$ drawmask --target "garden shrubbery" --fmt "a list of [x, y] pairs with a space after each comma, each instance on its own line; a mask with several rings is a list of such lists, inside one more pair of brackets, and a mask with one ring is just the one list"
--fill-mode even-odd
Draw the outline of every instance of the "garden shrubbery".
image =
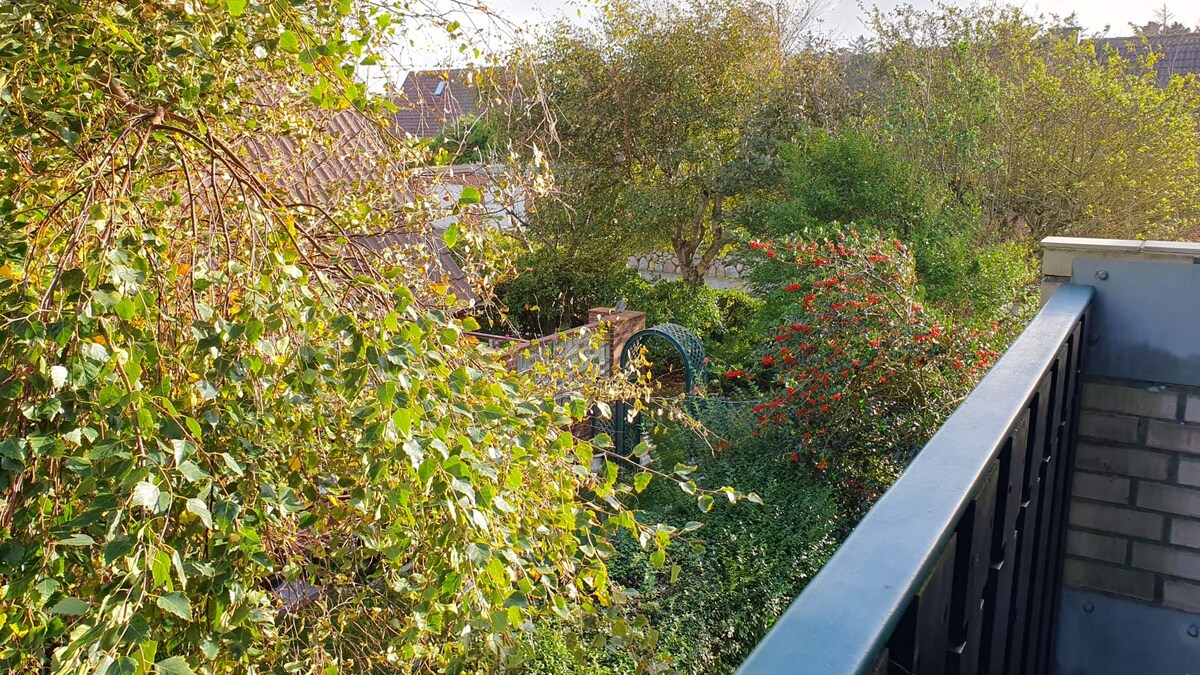
[[774, 327], [744, 377], [755, 379], [769, 394], [755, 409], [764, 428], [793, 430], [796, 456], [834, 482], [844, 503], [866, 505], [883, 491], [996, 358], [993, 330], [958, 326], [951, 317], [924, 303], [911, 252], [900, 240], [849, 230], [819, 241], [796, 238], [750, 244], [764, 257], [758, 289], [764, 296], [764, 323]]

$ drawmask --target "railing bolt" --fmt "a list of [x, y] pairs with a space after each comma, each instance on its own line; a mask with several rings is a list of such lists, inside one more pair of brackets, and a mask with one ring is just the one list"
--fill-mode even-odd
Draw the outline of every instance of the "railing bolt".
[[1194, 638], [1196, 637], [1200, 637], [1200, 626], [1193, 624], [1188, 627], [1188, 635]]
[[1110, 274], [1104, 270], [1098, 270], [1095, 275], [1098, 279], [1102, 280], [1106, 280]]
[[1084, 602], [1083, 608], [1085, 613], [1092, 613], [1095, 608], [1094, 604], [1090, 601]]
[[1099, 334], [1095, 333], [1091, 333], [1088, 338], [1090, 343], [1094, 344], [1099, 342], [1100, 338]]

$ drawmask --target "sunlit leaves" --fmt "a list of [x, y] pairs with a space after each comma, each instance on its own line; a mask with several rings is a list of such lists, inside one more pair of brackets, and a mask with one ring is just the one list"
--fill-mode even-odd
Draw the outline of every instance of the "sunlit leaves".
[[191, 608], [188, 599], [181, 592], [174, 592], [166, 595], [161, 596], [156, 600], [156, 604], [165, 611], [181, 619], [190, 620], [191, 616]]
[[279, 48], [287, 52], [296, 53], [300, 52], [300, 44], [297, 36], [292, 30], [285, 30], [280, 36], [278, 44], [279, 44]]
[[158, 662], [154, 666], [155, 672], [161, 675], [193, 675], [194, 671], [183, 657], [177, 656], [173, 656]]
[[135, 506], [141, 506], [151, 511], [156, 510], [159, 498], [161, 494], [160, 489], [155, 484], [148, 481], [143, 481], [135, 486], [132, 493], [132, 501]]
[[[81, 13], [73, 2], [19, 0], [10, 34], [22, 46], [0, 52], [0, 63], [23, 95], [0, 115], [0, 183], [6, 187], [0, 206], [0, 399], [8, 404], [0, 415], [0, 576], [9, 584], [0, 668], [24, 673], [50, 662], [69, 672], [172, 673], [292, 669], [300, 652], [315, 670], [335, 665], [333, 653], [367, 670], [394, 656], [387, 668], [444, 670], [519, 659], [524, 627], [550, 614], [572, 617], [614, 605], [604, 564], [610, 532], [646, 530], [619, 501], [630, 494], [605, 441], [578, 444], [568, 430], [599, 398], [628, 398], [624, 383], [603, 383], [572, 359], [515, 375], [505, 358], [465, 335], [479, 324], [458, 319], [448, 283], [427, 278], [405, 254], [348, 261], [346, 234], [395, 227], [376, 190], [360, 190], [316, 208], [286, 204], [265, 166], [251, 166], [241, 143], [291, 134], [307, 144], [316, 105], [373, 107], [348, 64], [369, 57], [393, 17], [369, 3], [196, 2], [175, 11], [100, 3]], [[481, 239], [465, 220], [445, 231], [443, 243], [474, 255]], [[463, 211], [460, 204], [421, 205], [403, 217], [410, 225]], [[416, 174], [413, 147], [396, 145], [382, 161]], [[464, 205], [483, 194], [464, 190]]]

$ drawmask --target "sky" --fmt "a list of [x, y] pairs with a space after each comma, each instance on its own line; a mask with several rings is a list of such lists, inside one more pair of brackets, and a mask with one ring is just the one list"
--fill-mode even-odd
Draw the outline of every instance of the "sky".
[[[1134, 2], [1127, 0], [1009, 0], [1032, 14], [1044, 13], [1065, 16], [1075, 11], [1086, 32], [1100, 32], [1108, 28], [1108, 34], [1115, 36], [1130, 34], [1128, 23], [1144, 24], [1153, 18], [1157, 9], [1163, 6], [1162, 1]], [[594, 0], [489, 0], [484, 3], [493, 12], [516, 25], [536, 29], [536, 25], [564, 18], [576, 21], [584, 21], [594, 6]], [[866, 18], [875, 5], [887, 11], [902, 4], [911, 4], [922, 9], [933, 8], [932, 0], [817, 0], [829, 6], [820, 16], [822, 30], [831, 34], [836, 40], [848, 42], [856, 37], [867, 35]], [[462, 57], [449, 47], [433, 45], [414, 45], [407, 50], [402, 59], [408, 68], [461, 65]], [[1175, 20], [1190, 26], [1200, 25], [1200, 4], [1193, 0], [1167, 0], [1166, 5]], [[501, 35], [486, 42], [495, 49], [505, 38]], [[945, 5], [972, 4], [968, 1], [947, 0]], [[511, 29], [498, 30], [502, 35]]]

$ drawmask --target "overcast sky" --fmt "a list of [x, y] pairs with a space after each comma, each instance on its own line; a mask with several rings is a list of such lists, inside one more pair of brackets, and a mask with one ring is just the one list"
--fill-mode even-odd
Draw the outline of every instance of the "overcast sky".
[[[1110, 35], [1129, 35], [1129, 23], [1144, 24], [1153, 18], [1157, 9], [1163, 7], [1162, 0], [1135, 2], [1128, 0], [1032, 0], [1027, 2], [1014, 2], [1032, 14], [1043, 13], [1065, 16], [1075, 11], [1083, 28], [1089, 32], [1108, 31]], [[514, 24], [534, 29], [540, 24], [564, 18], [578, 20], [581, 13], [585, 17], [595, 5], [594, 0], [488, 0], [486, 4], [490, 10]], [[912, 4], [918, 8], [929, 9], [934, 6], [931, 0], [818, 0], [828, 4], [828, 8], [821, 16], [821, 29], [844, 41], [868, 34], [865, 22], [871, 7], [877, 6], [887, 10], [903, 4]], [[452, 47], [417, 44], [405, 50], [399, 57], [404, 69], [462, 64], [462, 57]], [[1193, 0], [1168, 0], [1166, 6], [1175, 20], [1193, 27], [1200, 23], [1200, 4]], [[484, 41], [494, 49], [499, 49], [506, 38], [500, 36]], [[957, 5], [979, 4], [964, 0], [949, 0], [944, 4]], [[437, 5], [439, 0], [428, 0]]]

